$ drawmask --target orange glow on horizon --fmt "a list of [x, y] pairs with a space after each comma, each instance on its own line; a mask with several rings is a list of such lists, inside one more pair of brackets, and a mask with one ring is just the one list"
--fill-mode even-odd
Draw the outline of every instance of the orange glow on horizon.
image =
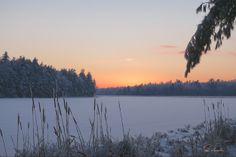
[[93, 1], [74, 1], [70, 3], [66, 1], [53, 1], [49, 3], [28, 1], [27, 4], [16, 0], [12, 1], [0, 1], [1, 11], [1, 19], [4, 19], [4, 24], [0, 25], [0, 54], [7, 50], [11, 58], [22, 56], [32, 59], [36, 57], [40, 63], [42, 62], [47, 65], [51, 65], [59, 70], [64, 68], [68, 69], [73, 68], [79, 74], [81, 69], [85, 69], [85, 73], [90, 72], [96, 81], [97, 87], [105, 87], [130, 86], [151, 83], [156, 83], [180, 80], [184, 82], [188, 80], [205, 82], [212, 78], [224, 80], [232, 80], [236, 79], [236, 31], [231, 31], [231, 36], [229, 40], [224, 40], [221, 48], [214, 52], [215, 42], [212, 43], [212, 51], [202, 56], [201, 61], [191, 72], [187, 78], [183, 78], [186, 66], [186, 61], [183, 53], [189, 41], [204, 17], [204, 14], [196, 14], [194, 9], [202, 3], [201, 0], [179, 2], [169, 6], [169, 1], [150, 1], [148, 4], [145, 0], [134, 3], [131, 1]]

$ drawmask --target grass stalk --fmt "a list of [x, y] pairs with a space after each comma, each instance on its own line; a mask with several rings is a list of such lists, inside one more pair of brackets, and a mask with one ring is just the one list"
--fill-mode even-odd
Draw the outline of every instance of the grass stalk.
[[109, 139], [110, 139], [109, 130], [108, 122], [107, 111], [107, 107], [105, 107], [104, 120], [105, 120], [106, 132], [106, 138]]
[[125, 139], [125, 133], [123, 119], [122, 112], [121, 108], [120, 101], [118, 101], [119, 110], [120, 114], [120, 116], [122, 127], [123, 138]]
[[18, 156], [19, 146], [19, 132], [20, 118], [19, 114], [18, 112], [17, 119], [17, 139], [16, 152], [16, 156]]
[[33, 136], [32, 134], [33, 142], [33, 148], [35, 148], [35, 130], [34, 125], [35, 127], [34, 117], [35, 107], [35, 103], [33, 95], [32, 89], [30, 86], [30, 91], [32, 103], [32, 128]]
[[5, 154], [6, 157], [9, 156], [7, 154], [5, 141], [4, 138], [2, 129], [0, 127], [0, 136], [1, 136], [4, 148]]
[[37, 115], [36, 108], [33, 109], [35, 109], [34, 116], [35, 123], [36, 127], [36, 131], [37, 143], [38, 148], [40, 145], [40, 141], [39, 132], [39, 128], [38, 124]]
[[82, 150], [83, 151], [84, 151], [85, 143], [83, 136], [77, 121], [75, 118], [73, 114], [73, 112], [71, 112], [72, 117], [74, 122], [77, 134], [80, 142], [80, 146]]

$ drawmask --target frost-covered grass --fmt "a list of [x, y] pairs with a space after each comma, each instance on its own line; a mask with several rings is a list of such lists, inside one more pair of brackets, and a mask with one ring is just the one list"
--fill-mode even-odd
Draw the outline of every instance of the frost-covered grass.
[[[236, 154], [236, 121], [229, 118], [223, 102], [209, 105], [204, 104], [205, 116], [205, 121], [200, 125], [192, 127], [189, 125], [184, 128], [173, 130], [165, 133], [157, 132], [150, 137], [146, 137], [141, 135], [135, 136], [129, 135], [129, 132], [126, 132], [123, 124], [123, 116], [122, 109], [119, 103], [119, 109], [121, 124], [123, 135], [122, 139], [118, 140], [113, 140], [111, 133], [111, 129], [108, 124], [107, 109], [104, 105], [98, 105], [95, 98], [93, 109], [93, 116], [90, 120], [90, 138], [85, 140], [78, 121], [76, 120], [73, 112], [64, 98], [61, 105], [56, 95], [54, 98], [54, 107], [56, 123], [52, 126], [48, 126], [47, 120], [45, 114], [45, 109], [39, 104], [36, 105], [32, 97], [32, 122], [28, 124], [27, 133], [22, 128], [22, 124], [20, 115], [17, 116], [17, 135], [16, 139], [12, 139], [16, 157], [35, 157], [33, 156], [43, 157], [124, 157], [189, 157], [232, 156]], [[53, 127], [55, 140], [53, 141], [49, 141], [47, 136], [48, 136], [49, 127]], [[0, 128], [0, 134], [3, 145], [5, 148], [4, 134]], [[74, 125], [77, 134], [72, 135], [70, 130], [72, 125]], [[7, 152], [5, 150], [5, 156], [7, 156]]]
[[205, 110], [205, 121], [201, 124], [197, 126], [193, 127], [187, 126], [183, 129], [179, 129], [176, 131], [169, 132], [168, 136], [171, 140], [172, 137], [171, 143], [172, 147], [170, 151], [172, 156], [181, 157], [190, 156], [192, 157], [227, 156], [227, 157], [236, 156], [235, 152], [236, 148], [236, 121], [229, 118], [224, 106], [223, 102], [217, 102], [219, 103], [208, 105], [204, 104]]

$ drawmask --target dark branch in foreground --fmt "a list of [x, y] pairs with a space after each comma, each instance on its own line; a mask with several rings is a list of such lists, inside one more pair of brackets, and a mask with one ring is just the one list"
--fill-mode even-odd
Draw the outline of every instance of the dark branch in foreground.
[[197, 29], [195, 33], [189, 42], [185, 51], [185, 57], [187, 60], [187, 62], [185, 76], [186, 78], [189, 72], [190, 74], [191, 69], [195, 67], [200, 61], [203, 52], [206, 53], [211, 49], [212, 40], [214, 40], [215, 44], [215, 49], [218, 49], [222, 44], [224, 38], [228, 39], [231, 35], [231, 32], [234, 28], [236, 13], [236, 0], [209, 0], [208, 2], [204, 3], [203, 3], [198, 7], [196, 11], [197, 13], [202, 12], [207, 12], [207, 10], [209, 10], [208, 14], [205, 16], [201, 24], [199, 24]]

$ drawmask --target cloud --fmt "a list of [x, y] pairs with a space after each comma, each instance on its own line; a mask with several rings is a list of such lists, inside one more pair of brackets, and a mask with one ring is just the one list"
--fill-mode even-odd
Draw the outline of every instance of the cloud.
[[183, 55], [185, 53], [185, 49], [184, 51], [183, 48], [178, 47], [174, 45], [160, 45], [160, 46], [159, 48], [155, 47], [152, 48], [151, 51], [152, 52], [160, 54], [164, 54], [168, 55], [172, 54]]
[[169, 51], [159, 52], [162, 54], [175, 54], [182, 55], [186, 52], [183, 50], [181, 51], [175, 51], [167, 52]]
[[134, 58], [133, 58], [129, 57], [131, 58], [125, 58], [119, 60], [122, 62], [132, 62], [136, 59]]
[[127, 62], [131, 62], [134, 61], [134, 58], [125, 58], [124, 60]]
[[184, 54], [186, 52], [183, 50], [181, 51], [179, 51], [178, 54]]
[[212, 53], [209, 53], [209, 52], [205, 54], [213, 54], [220, 55], [218, 54], [222, 55], [226, 55], [236, 57], [236, 52], [232, 51], [222, 51], [218, 50], [217, 53], [213, 53], [215, 52], [213, 50]]
[[235, 56], [236, 56], [236, 52], [228, 52], [230, 55]]
[[160, 47], [168, 49], [173, 49], [178, 47], [174, 45], [173, 45], [160, 45]]

